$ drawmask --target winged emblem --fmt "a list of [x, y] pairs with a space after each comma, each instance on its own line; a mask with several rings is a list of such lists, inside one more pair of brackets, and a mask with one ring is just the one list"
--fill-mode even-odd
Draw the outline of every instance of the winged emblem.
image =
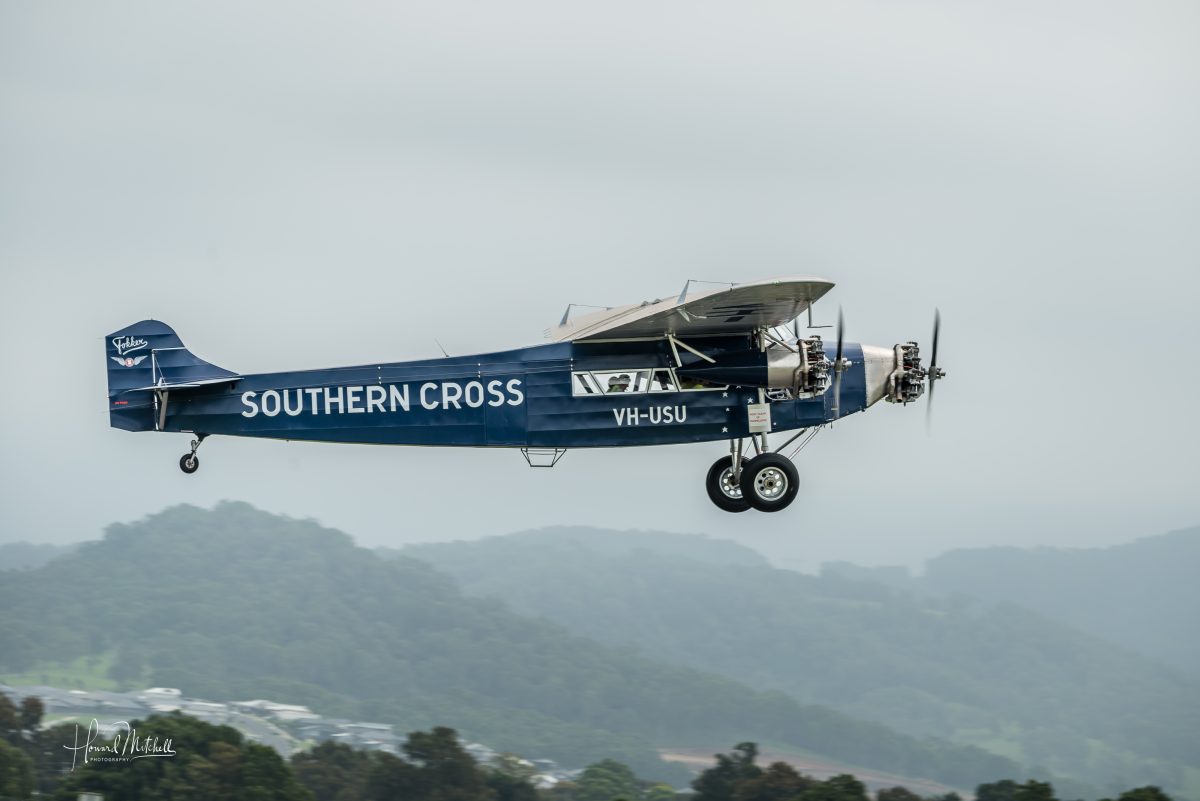
[[132, 357], [128, 356], [124, 357], [115, 356], [109, 357], [115, 362], [124, 367], [133, 367], [138, 365], [147, 358], [148, 354]]

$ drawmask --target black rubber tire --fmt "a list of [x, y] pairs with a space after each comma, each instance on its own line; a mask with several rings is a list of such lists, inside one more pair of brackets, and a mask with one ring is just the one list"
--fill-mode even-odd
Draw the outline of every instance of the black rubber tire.
[[[764, 453], [750, 460], [743, 466], [740, 481], [743, 497], [750, 506], [758, 511], [769, 512], [781, 511], [789, 506], [798, 494], [799, 486], [798, 473], [793, 463], [785, 457], [776, 453]], [[773, 472], [763, 476], [760, 483], [759, 476], [769, 470]], [[779, 488], [780, 481], [784, 482], [783, 488]]]
[[179, 465], [181, 470], [186, 474], [190, 474], [195, 473], [199, 466], [198, 456], [189, 453], [183, 455], [180, 459]]
[[[750, 507], [749, 503], [742, 497], [732, 497], [726, 494], [721, 486], [723, 474], [732, 469], [733, 461], [732, 456], [727, 456], [717, 460], [710, 468], [706, 478], [706, 490], [711, 501], [719, 508], [725, 511], [735, 513], [747, 511]], [[745, 462], [743, 459], [743, 470]]]

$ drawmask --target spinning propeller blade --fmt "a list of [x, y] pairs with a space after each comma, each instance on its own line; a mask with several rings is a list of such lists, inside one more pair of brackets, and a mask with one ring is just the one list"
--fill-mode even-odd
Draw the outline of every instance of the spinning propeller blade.
[[931, 423], [933, 395], [935, 382], [944, 376], [944, 372], [937, 369], [937, 359], [940, 328], [940, 310], [935, 308], [935, 315], [932, 339], [931, 357], [928, 372], [928, 395], [926, 421], [926, 428], [930, 428]]
[[841, 377], [844, 370], [843, 357], [844, 321], [841, 307], [839, 307], [837, 327], [837, 339], [836, 356], [834, 362], [833, 403], [833, 416], [835, 420], [839, 417], [840, 409], [840, 389]]

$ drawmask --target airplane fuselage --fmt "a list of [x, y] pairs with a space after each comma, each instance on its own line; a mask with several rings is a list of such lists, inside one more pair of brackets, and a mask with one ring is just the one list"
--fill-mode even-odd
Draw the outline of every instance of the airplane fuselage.
[[[243, 375], [228, 382], [168, 395], [166, 413], [160, 416], [159, 399], [151, 392], [122, 396], [124, 405], [112, 408], [114, 426], [147, 431], [146, 419], [160, 421], [157, 430], [309, 441], [434, 446], [564, 448], [634, 446], [728, 440], [751, 435], [747, 406], [761, 401], [758, 388], [705, 385], [676, 376], [677, 359], [666, 339], [619, 342], [564, 342], [469, 356], [340, 368]], [[816, 427], [833, 419], [832, 389], [814, 398], [770, 402], [770, 432]], [[845, 353], [851, 364], [841, 383], [839, 417], [863, 410], [868, 404], [862, 347], [847, 342]], [[752, 346], [749, 336], [699, 338], [707, 355], [744, 351]]]

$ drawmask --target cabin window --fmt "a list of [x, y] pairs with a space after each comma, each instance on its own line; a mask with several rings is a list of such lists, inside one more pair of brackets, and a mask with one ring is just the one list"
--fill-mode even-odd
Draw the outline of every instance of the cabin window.
[[650, 370], [616, 370], [614, 371], [593, 371], [592, 375], [604, 394], [633, 394], [645, 392], [648, 383]]
[[667, 369], [659, 369], [653, 371], [650, 382], [649, 392], [673, 392], [678, 391], [678, 385], [671, 370]]
[[577, 397], [692, 391], [726, 390], [729, 386], [697, 378], [677, 378], [673, 369], [666, 368], [594, 371], [577, 371], [572, 373], [572, 394]]
[[594, 377], [588, 372], [576, 372], [572, 374], [573, 395], [577, 396], [596, 395], [603, 394], [600, 389]]
[[[675, 391], [675, 382], [669, 370], [627, 369], [628, 370], [580, 371], [572, 372], [572, 395], [577, 396], [593, 396], [623, 394], [641, 394], [651, 391]], [[652, 372], [655, 378], [652, 382]]]

